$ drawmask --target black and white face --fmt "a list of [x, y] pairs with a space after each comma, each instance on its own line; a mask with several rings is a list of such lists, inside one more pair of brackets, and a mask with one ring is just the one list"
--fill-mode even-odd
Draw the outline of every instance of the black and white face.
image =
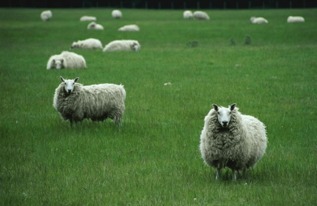
[[65, 90], [69, 95], [72, 91], [73, 93], [75, 83], [77, 82], [79, 78], [78, 77], [74, 79], [65, 79], [62, 77], [61, 76], [61, 80], [64, 84], [64, 88]]
[[231, 119], [231, 113], [233, 109], [234, 111], [235, 105], [235, 104], [230, 105], [228, 108], [222, 107], [220, 105], [220, 107], [214, 104], [213, 106], [215, 110], [217, 113], [218, 121], [222, 127], [228, 127], [229, 124]]
[[53, 60], [53, 64], [56, 69], [60, 69], [64, 68], [64, 59], [62, 58], [56, 58]]

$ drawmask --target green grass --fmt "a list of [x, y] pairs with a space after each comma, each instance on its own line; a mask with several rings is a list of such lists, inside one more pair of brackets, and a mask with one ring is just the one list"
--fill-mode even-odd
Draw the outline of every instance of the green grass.
[[[317, 205], [317, 141], [316, 137], [317, 103], [317, 10], [210, 10], [211, 21], [183, 21], [181, 10], [123, 10], [124, 18], [116, 21], [110, 17], [111, 9], [53, 9], [53, 21], [43, 23], [40, 19], [40, 9], [0, 9], [0, 18], [0, 205], [306, 205]], [[224, 171], [224, 178], [218, 182], [214, 178], [214, 171], [203, 164], [198, 148], [204, 117], [208, 112], [213, 102], [222, 105], [237, 103], [242, 113], [254, 115], [266, 124], [269, 142], [266, 155], [253, 170], [236, 182], [230, 181], [231, 171]], [[53, 95], [61, 75], [66, 78], [80, 77], [80, 83], [87, 84], [110, 82], [124, 84], [127, 92], [126, 111], [122, 128], [116, 128], [112, 121], [97, 123], [86, 120], [71, 128], [69, 123], [62, 120], [52, 106]], [[99, 38], [104, 44], [115, 39], [137, 39], [141, 44], [141, 51], [136, 53], [129, 52], [105, 53], [98, 51], [74, 50], [85, 57], [88, 67], [84, 70], [46, 70], [47, 59], [52, 55], [68, 49], [73, 41], [90, 37]], [[94, 15], [106, 27], [104, 31], [86, 31], [87, 23], [79, 22], [81, 15]], [[132, 23], [138, 24], [142, 30], [137, 33], [121, 33], [117, 31], [118, 27]], [[307, 21], [303, 24], [285, 24], [288, 15], [303, 15]], [[266, 25], [251, 25], [248, 19], [252, 16], [265, 16], [270, 22]], [[251, 36], [252, 45], [244, 45], [245, 36]], [[197, 42], [197, 47], [189, 47], [190, 42]], [[230, 45], [230, 39], [235, 39], [236, 45]], [[172, 82], [171, 86], [163, 86], [167, 82]]]

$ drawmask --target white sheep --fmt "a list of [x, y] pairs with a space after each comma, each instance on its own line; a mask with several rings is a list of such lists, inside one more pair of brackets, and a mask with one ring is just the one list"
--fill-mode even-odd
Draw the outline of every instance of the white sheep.
[[47, 70], [55, 68], [57, 69], [68, 68], [74, 69], [81, 68], [85, 68], [87, 67], [86, 62], [83, 56], [75, 53], [74, 52], [64, 51], [60, 53], [62, 54], [53, 55], [50, 57], [47, 63]]
[[141, 47], [141, 46], [137, 40], [114, 40], [109, 43], [104, 47], [103, 52], [120, 51], [139, 51]]
[[80, 19], [80, 21], [97, 21], [97, 18], [93, 16], [82, 16]]
[[118, 31], [126, 31], [130, 32], [131, 30], [131, 32], [140, 31], [140, 30], [139, 26], [135, 24], [130, 24], [132, 25], [126, 25], [119, 28]]
[[126, 92], [123, 85], [111, 84], [99, 84], [89, 85], [85, 86], [77, 82], [79, 78], [71, 79], [65, 79], [62, 77], [60, 77], [62, 82], [59, 85], [55, 90], [53, 101], [53, 107], [60, 113], [61, 117], [65, 120], [69, 120], [71, 124], [75, 122], [79, 122], [85, 119], [90, 119], [93, 121], [102, 121], [108, 118], [112, 119], [118, 126], [121, 123], [125, 108], [125, 104]]
[[287, 19], [287, 23], [301, 23], [305, 22], [305, 21], [304, 17], [300, 16], [289, 16]]
[[111, 14], [113, 18], [118, 19], [122, 18], [122, 12], [119, 10], [113, 10]]
[[267, 145], [267, 141], [265, 125], [255, 117], [241, 114], [235, 104], [230, 105], [228, 108], [218, 106], [214, 104], [213, 107], [206, 116], [204, 120], [204, 126], [200, 138], [200, 144], [199, 146], [202, 157], [205, 163], [210, 166], [216, 168], [216, 179], [218, 179], [222, 168], [229, 167], [233, 172], [233, 180], [236, 180], [237, 174], [241, 171], [245, 172], [248, 168], [252, 167], [261, 159], [265, 152]]
[[263, 17], [254, 17], [254, 16], [250, 18], [250, 22], [253, 24], [267, 24], [268, 22], [268, 20]]
[[93, 38], [87, 38], [89, 39], [81, 40], [76, 41], [78, 42], [73, 42], [71, 46], [71, 48], [75, 48], [92, 49], [102, 49], [103, 47], [101, 41], [97, 39]]
[[40, 16], [42, 20], [43, 21], [47, 21], [51, 19], [53, 15], [51, 10], [46, 10], [42, 12], [41, 12]]
[[202, 11], [196, 11], [193, 13], [193, 17], [198, 20], [209, 20], [210, 18], [208, 14], [206, 12]]
[[88, 24], [87, 29], [92, 30], [104, 30], [104, 27], [100, 24], [95, 23], [97, 22], [92, 22]]
[[194, 16], [193, 15], [192, 11], [188, 10], [187, 10], [183, 12], [183, 18], [186, 19], [193, 19]]

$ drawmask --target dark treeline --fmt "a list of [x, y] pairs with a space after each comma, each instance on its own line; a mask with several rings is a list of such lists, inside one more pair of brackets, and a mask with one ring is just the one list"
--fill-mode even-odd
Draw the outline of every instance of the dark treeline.
[[310, 8], [317, 7], [317, 0], [169, 0], [171, 1], [163, 0], [2, 0], [0, 3], [0, 7], [18, 7], [41, 8], [84, 8], [95, 7], [124, 8], [135, 8], [158, 9], [232, 9], [263, 8]]

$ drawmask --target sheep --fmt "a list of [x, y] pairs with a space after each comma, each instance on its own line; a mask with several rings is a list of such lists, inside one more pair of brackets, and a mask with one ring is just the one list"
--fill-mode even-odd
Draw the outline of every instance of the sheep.
[[73, 42], [71, 46], [71, 48], [75, 48], [92, 49], [101, 49], [103, 48], [102, 45], [101, 41], [97, 39], [93, 38], [87, 38], [89, 39], [81, 40], [76, 41], [78, 42]]
[[200, 143], [199, 147], [203, 161], [207, 165], [216, 168], [216, 180], [219, 179], [221, 169], [227, 167], [233, 171], [233, 180], [236, 180], [237, 174], [241, 171], [245, 172], [249, 168], [253, 167], [260, 160], [264, 154], [267, 146], [266, 126], [259, 120], [253, 116], [241, 114], [234, 103], [227, 108], [215, 105], [214, 103], [213, 107], [206, 116], [204, 120], [204, 126], [200, 138]]
[[305, 21], [304, 17], [300, 16], [289, 16], [287, 19], [287, 23], [304, 23]]
[[42, 12], [41, 12], [40, 16], [43, 22], [44, 21], [49, 21], [52, 17], [53, 15], [51, 10], [46, 10]]
[[198, 20], [209, 20], [210, 18], [208, 14], [206, 12], [202, 11], [196, 11], [193, 13], [193, 17]]
[[80, 19], [80, 21], [97, 21], [97, 18], [93, 16], [82, 16]]
[[122, 17], [122, 12], [119, 10], [113, 10], [112, 13], [111, 12], [113, 18], [116, 19], [121, 19]]
[[87, 29], [92, 30], [104, 30], [104, 27], [101, 25], [94, 22], [92, 22], [88, 24]]
[[112, 119], [116, 125], [120, 125], [121, 123], [125, 108], [125, 104], [126, 92], [123, 85], [111, 84], [99, 84], [87, 85], [85, 86], [79, 83], [77, 83], [79, 79], [78, 77], [74, 79], [65, 79], [60, 76], [61, 82], [55, 90], [53, 101], [53, 106], [60, 115], [64, 120], [69, 120], [71, 124], [78, 122], [80, 122], [85, 119], [90, 119], [93, 121], [102, 121], [108, 118]]
[[138, 25], [132, 24], [130, 25], [126, 25], [119, 28], [118, 31], [129, 31], [133, 32], [136, 31], [140, 31], [140, 29]]
[[250, 18], [251, 23], [254, 24], [267, 24], [268, 22], [268, 20], [262, 17], [254, 17], [254, 16]]
[[81, 68], [85, 68], [87, 67], [86, 62], [83, 56], [80, 55], [73, 52], [65, 51], [64, 51], [60, 53], [62, 54], [53, 55], [50, 57], [47, 63], [47, 70], [55, 68], [57, 69], [68, 68], [74, 69]]
[[103, 52], [120, 51], [139, 51], [141, 47], [141, 46], [137, 40], [114, 40], [109, 43], [104, 47]]
[[183, 18], [186, 19], [193, 19], [193, 15], [192, 11], [188, 10], [187, 10], [183, 12]]

